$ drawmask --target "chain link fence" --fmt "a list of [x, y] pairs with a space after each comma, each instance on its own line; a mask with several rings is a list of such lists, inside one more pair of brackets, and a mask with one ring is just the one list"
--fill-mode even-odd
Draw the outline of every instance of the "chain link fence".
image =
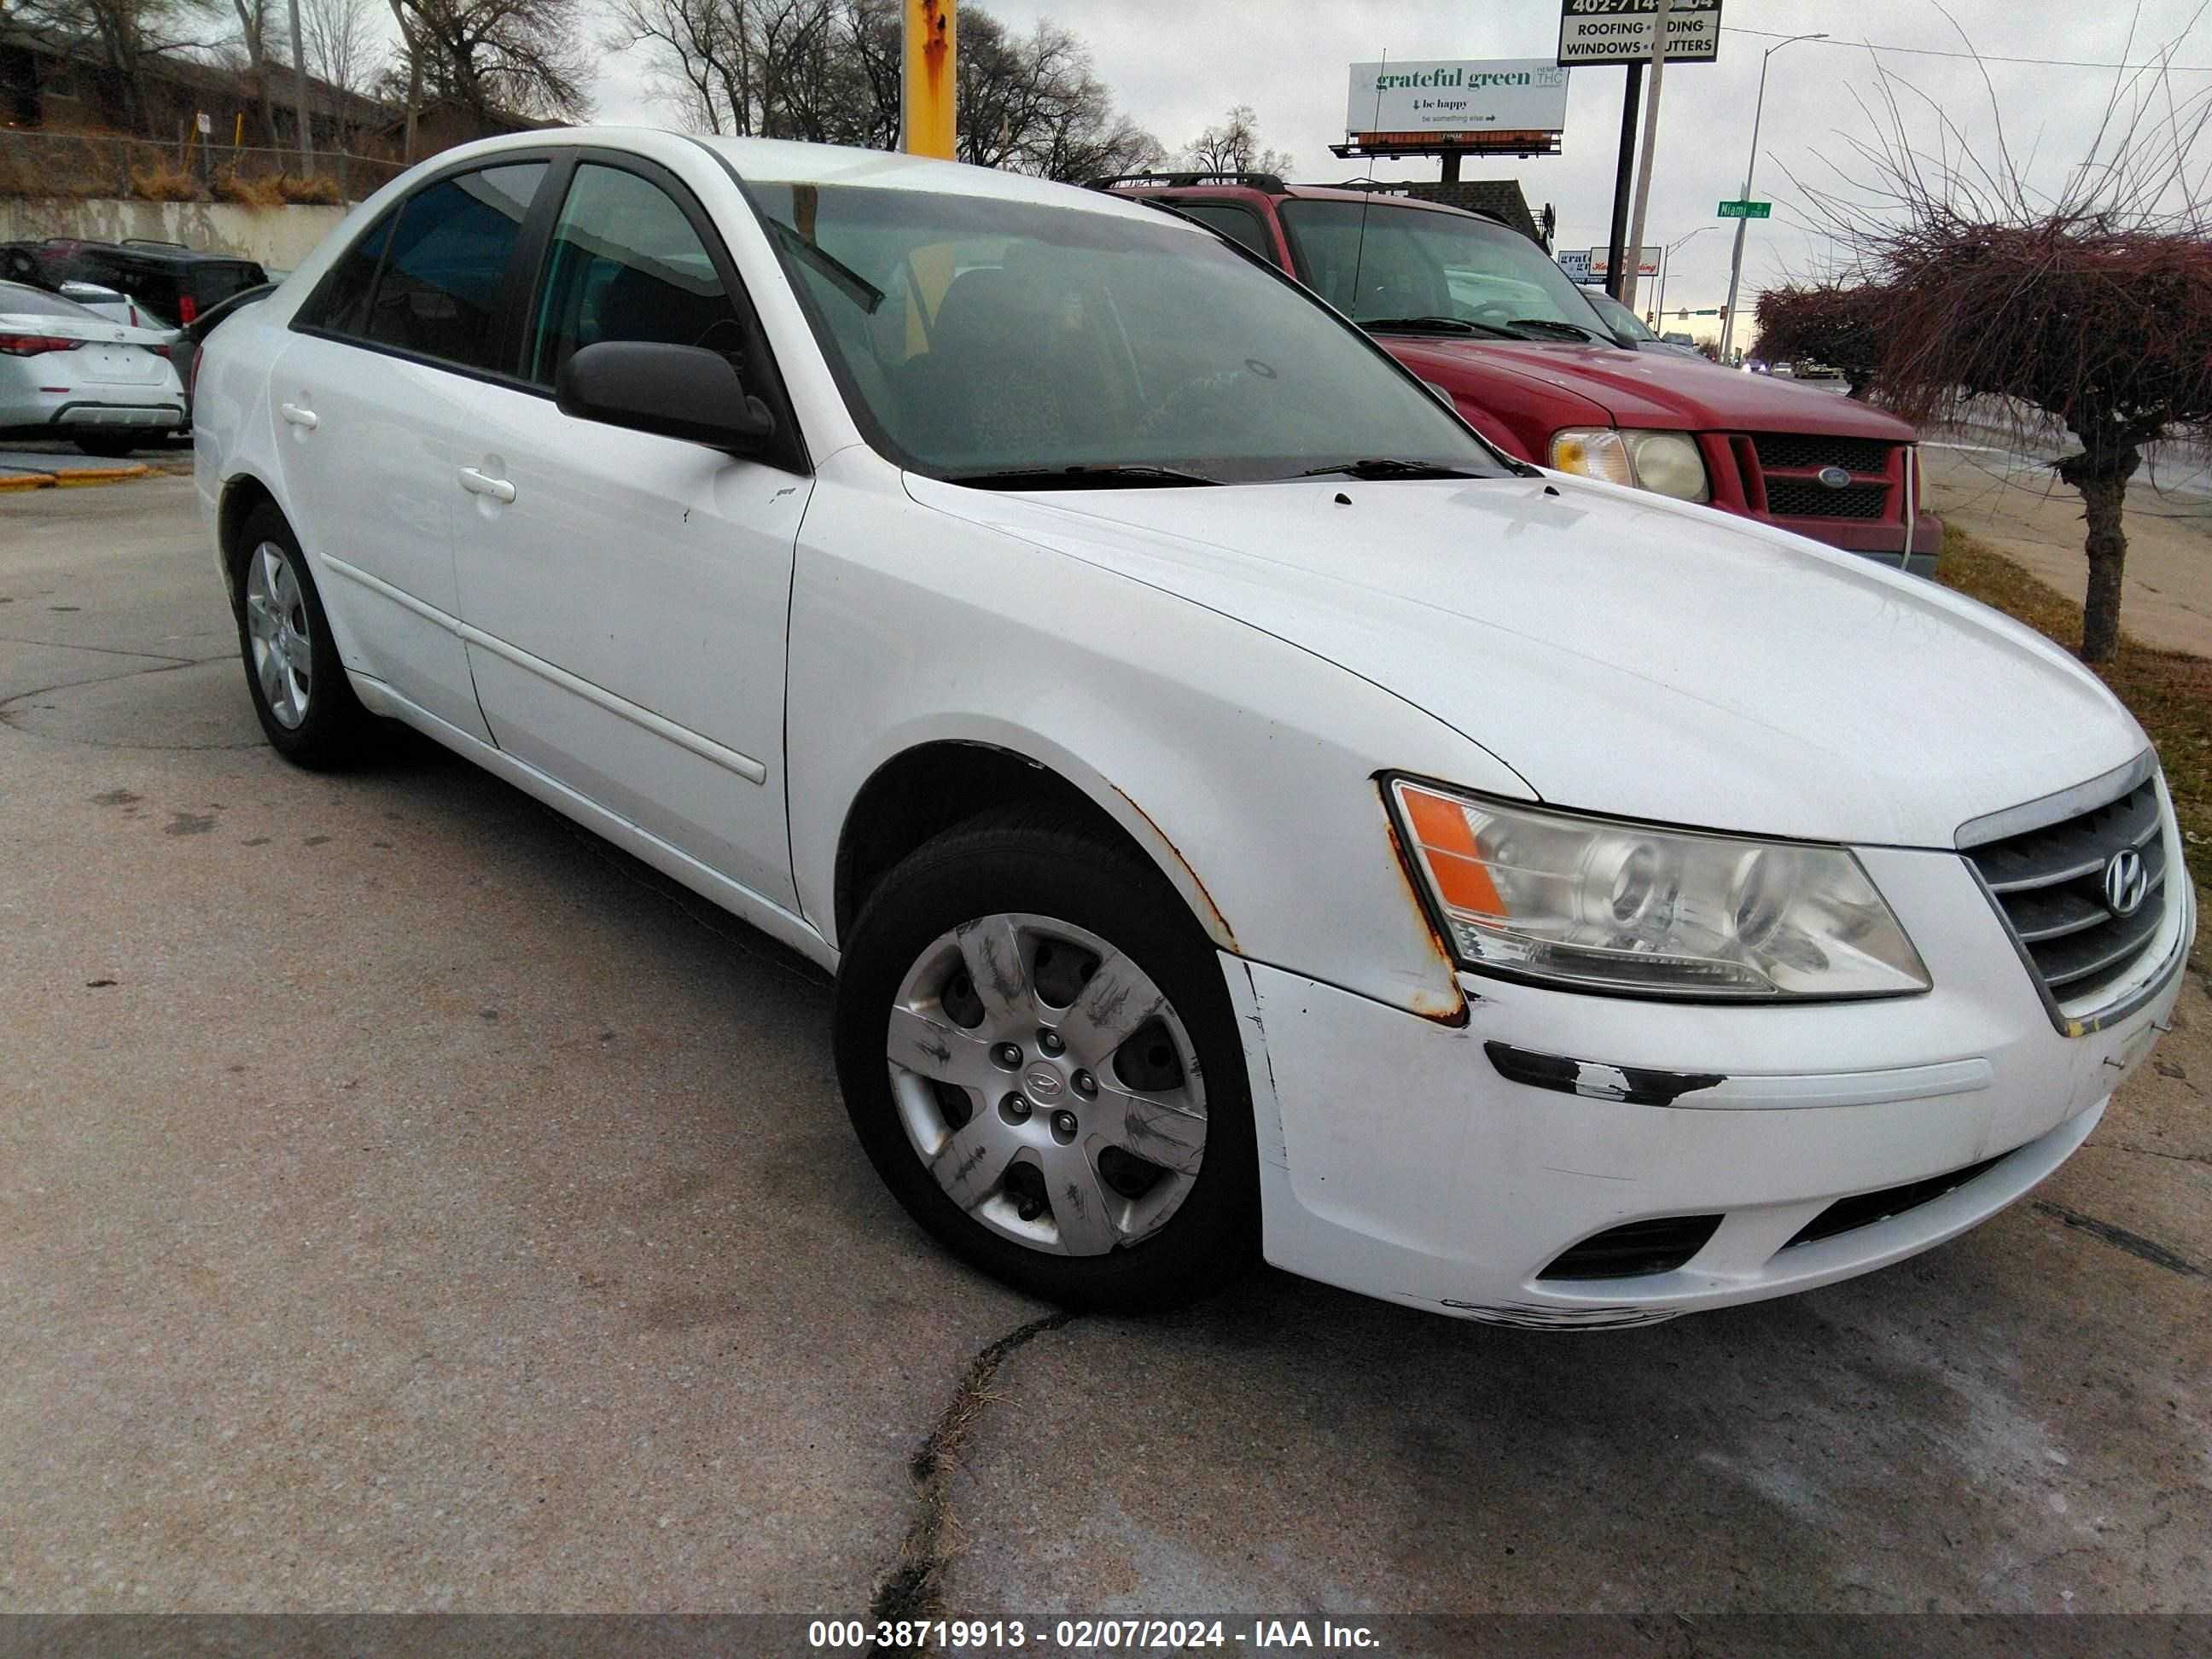
[[110, 136], [0, 128], [0, 196], [112, 198], [173, 202], [212, 201], [272, 208], [291, 203], [338, 204], [360, 200], [406, 169], [404, 161], [343, 151], [318, 151], [304, 167], [297, 150], [218, 143], [190, 133], [178, 142]]

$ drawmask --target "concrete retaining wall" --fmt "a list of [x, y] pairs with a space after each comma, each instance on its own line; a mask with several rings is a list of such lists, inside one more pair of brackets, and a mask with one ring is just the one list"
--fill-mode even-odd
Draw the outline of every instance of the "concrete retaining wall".
[[252, 258], [273, 270], [289, 270], [300, 264], [326, 233], [340, 222], [347, 210], [340, 207], [302, 204], [262, 208], [225, 203], [167, 203], [113, 198], [0, 198], [0, 241], [60, 236], [113, 241], [136, 237], [180, 242], [195, 250]]

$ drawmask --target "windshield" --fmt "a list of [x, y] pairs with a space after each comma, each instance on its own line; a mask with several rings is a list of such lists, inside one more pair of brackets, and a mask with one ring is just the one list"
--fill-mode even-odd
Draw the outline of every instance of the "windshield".
[[1506, 470], [1431, 394], [1310, 300], [1205, 232], [1172, 220], [985, 198], [859, 186], [757, 184], [748, 187], [857, 418], [889, 459], [910, 468], [954, 480], [1086, 469], [1094, 478], [1142, 486], [1285, 478], [1333, 465], [1384, 459], [1488, 477]]
[[109, 320], [88, 308], [54, 295], [21, 284], [0, 283], [0, 312], [21, 315], [35, 315], [101, 322]]
[[1583, 290], [1583, 296], [1615, 332], [1641, 342], [1654, 341], [1658, 337], [1635, 312], [1603, 290]]
[[1293, 198], [1279, 204], [1280, 215], [1302, 278], [1341, 311], [1365, 324], [1433, 319], [1474, 325], [1469, 330], [1555, 340], [1607, 337], [1576, 288], [1536, 245], [1516, 232], [1471, 216], [1387, 203]]

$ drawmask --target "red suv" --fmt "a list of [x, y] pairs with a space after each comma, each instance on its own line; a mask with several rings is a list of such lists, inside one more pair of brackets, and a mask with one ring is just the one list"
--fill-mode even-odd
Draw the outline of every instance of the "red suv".
[[1535, 464], [1711, 504], [1921, 574], [1933, 574], [1942, 536], [1941, 520], [1918, 508], [1921, 489], [1913, 428], [1894, 416], [1843, 397], [1656, 351], [1643, 351], [1615, 334], [1581, 292], [1529, 239], [1486, 215], [1373, 190], [1287, 185], [1270, 175], [1154, 174], [1099, 182], [1099, 187], [1145, 197], [1202, 222], [1293, 276], [1370, 331], [1400, 362], [1449, 398], [1462, 416], [1504, 453]]

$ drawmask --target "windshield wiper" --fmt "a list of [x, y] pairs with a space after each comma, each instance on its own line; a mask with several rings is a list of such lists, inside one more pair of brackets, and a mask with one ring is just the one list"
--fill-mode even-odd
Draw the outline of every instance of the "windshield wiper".
[[1583, 341], [1596, 341], [1601, 337], [1596, 332], [1562, 320], [1536, 318], [1512, 319], [1512, 328], [1549, 331], [1557, 336]]
[[1340, 474], [1370, 480], [1395, 479], [1471, 478], [1485, 475], [1443, 464], [1382, 457], [1349, 460], [1310, 469], [1297, 475], [1302, 478]]
[[1425, 316], [1357, 319], [1364, 329], [1372, 331], [1481, 335], [1505, 338], [1522, 338], [1510, 329], [1458, 318], [1431, 315]]
[[769, 216], [763, 219], [781, 245], [802, 259], [845, 292], [866, 313], [873, 313], [885, 299], [884, 292], [786, 223]]
[[1218, 480], [1161, 466], [1124, 464], [1080, 464], [1065, 466], [1009, 469], [944, 474], [945, 481], [974, 488], [1003, 489], [1045, 489], [1127, 488], [1216, 485]]

